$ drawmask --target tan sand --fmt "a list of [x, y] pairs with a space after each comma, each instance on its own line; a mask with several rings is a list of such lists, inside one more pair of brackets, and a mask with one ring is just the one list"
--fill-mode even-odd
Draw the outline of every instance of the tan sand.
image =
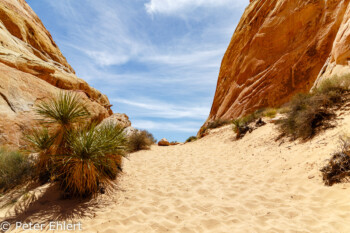
[[[124, 173], [119, 180], [119, 189], [110, 196], [106, 195], [100, 196], [97, 204], [100, 208], [93, 210], [89, 207], [84, 209], [86, 216], [81, 219], [72, 213], [70, 217], [77, 221], [81, 221], [84, 232], [97, 232], [104, 233], [111, 232], [270, 232], [350, 232], [350, 184], [340, 184], [329, 187], [324, 186], [319, 170], [330, 156], [339, 147], [338, 136], [350, 128], [350, 117], [348, 114], [344, 120], [339, 120], [337, 128], [328, 130], [307, 143], [274, 141], [278, 134], [273, 124], [265, 125], [238, 141], [233, 141], [234, 135], [230, 126], [215, 130], [208, 136], [196, 142], [170, 147], [153, 146], [151, 150], [134, 153], [124, 162]], [[43, 210], [49, 205], [46, 199], [39, 205]], [[29, 213], [25, 215], [35, 221], [34, 214]]]

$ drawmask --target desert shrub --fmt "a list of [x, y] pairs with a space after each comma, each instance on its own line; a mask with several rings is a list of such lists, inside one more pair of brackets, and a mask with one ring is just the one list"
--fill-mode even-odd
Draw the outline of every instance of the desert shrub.
[[276, 116], [277, 112], [277, 110], [272, 108], [262, 108], [255, 111], [240, 118], [235, 119], [232, 121], [233, 125], [232, 129], [236, 134], [236, 139], [239, 139], [243, 137], [248, 132], [252, 132], [253, 128], [249, 125], [254, 122], [256, 122], [256, 127], [261, 127], [261, 126], [266, 124], [262, 119], [262, 117], [267, 117], [271, 118]]
[[297, 94], [287, 105], [285, 113], [286, 117], [277, 122], [281, 133], [290, 136], [295, 139], [298, 138], [307, 139], [311, 138], [321, 129], [330, 127], [329, 120], [335, 117], [334, 108], [336, 105], [342, 103], [344, 93], [349, 92], [350, 80], [349, 74], [341, 77], [336, 76], [322, 82], [317, 89], [313, 90], [313, 92], [309, 94]]
[[209, 122], [206, 126], [202, 126], [199, 132], [200, 137], [206, 136], [205, 135], [209, 129], [213, 129], [221, 127], [225, 125], [227, 125], [231, 123], [232, 122], [228, 120], [219, 119]]
[[235, 133], [238, 133], [240, 128], [246, 125], [245, 121], [239, 118], [238, 119], [234, 119], [233, 122], [233, 128], [232, 128]]
[[4, 148], [0, 148], [0, 189], [6, 190], [14, 187], [18, 185], [31, 178], [33, 169], [33, 163], [28, 157], [28, 156], [16, 151], [11, 151]]
[[126, 145], [126, 139], [122, 128], [112, 123], [102, 125], [98, 126], [94, 123], [87, 123], [87, 117], [90, 115], [85, 105], [77, 95], [70, 92], [67, 92], [40, 104], [36, 108], [38, 114], [42, 117], [41, 121], [45, 126], [41, 129], [35, 129], [26, 137], [31, 149], [39, 154], [39, 158], [36, 166], [39, 179], [44, 182], [48, 180], [59, 182], [61, 188], [67, 193], [73, 196], [87, 196], [95, 194], [102, 185], [108, 185], [110, 180], [115, 179], [119, 170], [121, 169], [121, 158], [125, 155]]
[[236, 134], [236, 139], [239, 139], [243, 137], [247, 132], [251, 132], [252, 130], [252, 128], [248, 126], [248, 125], [253, 118], [248, 117], [250, 118], [246, 119], [248, 118], [241, 118], [233, 120], [233, 126], [232, 128], [233, 130]]
[[321, 82], [320, 85], [312, 92], [319, 93], [332, 93], [330, 94], [337, 92], [339, 93], [344, 92], [349, 90], [350, 86], [350, 74], [344, 74], [346, 75], [338, 76], [336, 75]]
[[217, 120], [210, 122], [209, 123], [207, 126], [207, 129], [213, 129], [221, 127], [225, 125], [230, 124], [230, 121], [221, 119], [217, 119]]
[[323, 178], [324, 183], [329, 186], [331, 186], [336, 183], [339, 183], [350, 177], [350, 141], [348, 137], [344, 137], [346, 138], [341, 138], [342, 145], [342, 149], [340, 152], [333, 154], [329, 161], [328, 160], [328, 164], [324, 166], [321, 170]]
[[298, 138], [307, 139], [313, 137], [322, 126], [327, 126], [326, 122], [331, 119], [335, 114], [328, 108], [331, 106], [332, 102], [327, 95], [323, 94], [318, 94], [314, 95], [308, 94], [297, 94], [292, 100], [289, 104], [289, 110], [286, 114], [286, 117], [278, 121], [279, 127], [281, 132], [295, 139]]
[[192, 142], [197, 140], [197, 137], [195, 136], [190, 136], [186, 141], [186, 143]]
[[238, 129], [238, 125], [241, 127], [246, 126], [255, 121], [263, 117], [273, 118], [274, 117], [277, 115], [277, 109], [271, 108], [262, 108], [255, 111], [240, 118], [235, 119], [232, 121], [234, 126], [233, 127], [234, 131], [236, 129]]
[[152, 134], [150, 133], [146, 130], [137, 130], [130, 135], [128, 139], [128, 150], [131, 152], [135, 152], [140, 150], [149, 149], [152, 144], [156, 143], [156, 141]]
[[245, 116], [238, 119], [240, 123], [241, 124], [245, 124], [245, 125], [249, 124], [253, 122], [257, 119], [262, 116], [263, 112], [263, 110], [259, 109], [252, 113], [245, 115]]

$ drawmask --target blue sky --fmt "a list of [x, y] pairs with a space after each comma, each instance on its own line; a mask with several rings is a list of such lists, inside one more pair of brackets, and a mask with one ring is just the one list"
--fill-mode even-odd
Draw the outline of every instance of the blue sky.
[[238, 22], [249, 1], [244, 0], [87, 0], [26, 0], [41, 19], [46, 27], [50, 32], [64, 55], [80, 77], [109, 97], [114, 112], [125, 113], [129, 116], [134, 127], [149, 130], [158, 139], [165, 137], [170, 141], [183, 141], [191, 135], [195, 135], [208, 116], [214, 96], [221, 61], [227, 47]]

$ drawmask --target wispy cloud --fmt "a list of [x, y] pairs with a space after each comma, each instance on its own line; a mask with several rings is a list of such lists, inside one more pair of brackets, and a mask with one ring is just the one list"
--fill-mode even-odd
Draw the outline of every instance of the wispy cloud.
[[157, 100], [145, 99], [138, 101], [129, 100], [117, 98], [111, 100], [116, 103], [129, 105], [129, 106], [138, 108], [144, 110], [142, 114], [143, 116], [170, 119], [177, 119], [182, 118], [197, 119], [201, 120], [207, 116], [209, 112], [209, 107], [205, 106], [186, 106], [176, 105], [164, 102]]
[[137, 120], [133, 122], [133, 126], [139, 129], [146, 129], [151, 131], [158, 130], [156, 131], [169, 132], [177, 132], [192, 133], [197, 131], [201, 123], [199, 122], [186, 122], [170, 123], [158, 122], [143, 120]]
[[241, 0], [150, 0], [149, 2], [145, 4], [146, 11], [150, 14], [156, 13], [171, 14], [175, 14], [181, 12], [181, 13], [185, 11], [190, 11], [200, 7], [220, 7], [224, 6], [233, 7], [240, 7], [245, 5], [245, 2]]
[[43, 20], [60, 48], [79, 76], [108, 96], [115, 112], [124, 112], [128, 114], [134, 126], [150, 130], [159, 138], [166, 137], [170, 140], [182, 140], [195, 133], [208, 116], [211, 105], [221, 61], [236, 25], [245, 7], [250, 2], [246, 0], [144, 0], [140, 1], [120, 0], [61, 0], [57, 1], [47, 0], [38, 1], [34, 0], [26, 0]]

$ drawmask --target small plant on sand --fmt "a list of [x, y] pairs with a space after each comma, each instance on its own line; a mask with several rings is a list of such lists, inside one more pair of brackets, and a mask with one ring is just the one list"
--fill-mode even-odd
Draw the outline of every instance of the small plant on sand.
[[186, 143], [193, 142], [197, 140], [197, 137], [195, 136], [190, 136], [186, 141]]
[[138, 130], [134, 132], [128, 137], [128, 150], [131, 152], [135, 152], [141, 150], [149, 149], [151, 145], [155, 144], [157, 141], [153, 136], [153, 135], [146, 130]]
[[233, 126], [232, 128], [233, 130], [236, 134], [236, 139], [239, 139], [243, 137], [247, 132], [251, 132], [252, 130], [252, 128], [248, 126], [250, 120], [250, 118], [248, 122], [247, 118], [240, 118], [233, 120]]
[[16, 151], [12, 151], [4, 148], [0, 148], [0, 190], [6, 190], [14, 187], [24, 182], [32, 177], [33, 166], [33, 162], [28, 158], [28, 156]]
[[207, 129], [213, 129], [221, 127], [225, 125], [231, 124], [230, 123], [230, 121], [228, 120], [218, 119], [216, 120], [208, 123], [210, 124], [207, 125]]
[[213, 129], [221, 127], [225, 125], [227, 125], [231, 123], [232, 122], [228, 120], [218, 119], [217, 120], [211, 121], [205, 126], [203, 126], [200, 130], [199, 134], [201, 138], [202, 137], [206, 135], [206, 134], [209, 129]]
[[320, 84], [313, 92], [317, 93], [332, 94], [336, 93], [337, 94], [341, 94], [349, 90], [350, 84], [350, 74], [344, 74], [346, 75], [338, 76], [336, 75], [321, 82]]
[[286, 117], [277, 122], [279, 124], [279, 128], [282, 133], [290, 136], [295, 139], [297, 138], [301, 138], [305, 140], [311, 138], [316, 134], [318, 130], [328, 126], [327, 121], [334, 117], [334, 113], [328, 108], [333, 104], [326, 95], [322, 94], [313, 95], [309, 94], [297, 94], [292, 100], [289, 104], [289, 110], [286, 114]]
[[342, 137], [341, 140], [342, 147], [341, 151], [334, 154], [332, 156], [329, 160], [328, 164], [324, 166], [321, 170], [323, 177], [323, 181], [324, 181], [326, 185], [331, 186], [336, 183], [339, 183], [346, 180], [350, 178], [350, 138], [348, 137]]
[[272, 118], [276, 117], [276, 116], [278, 112], [278, 110], [274, 108], [267, 108], [265, 111], [264, 109], [263, 116], [268, 118]]
[[[235, 119], [232, 121], [233, 125], [232, 129], [236, 134], [236, 139], [240, 139], [244, 137], [245, 136], [247, 132], [251, 132], [256, 128], [262, 126], [266, 124], [262, 119], [264, 117], [272, 118], [276, 116], [277, 112], [277, 110], [273, 108], [263, 108], [257, 110], [252, 113], [248, 114], [243, 117]], [[255, 122], [255, 128], [251, 127], [250, 124], [254, 122]]]
[[36, 109], [38, 114], [42, 117], [41, 121], [44, 126], [42, 129], [35, 129], [26, 137], [32, 149], [38, 153], [37, 172], [38, 177], [43, 183], [49, 180], [58, 182], [63, 190], [73, 196], [78, 196], [83, 197], [95, 194], [101, 186], [108, 185], [109, 181], [116, 178], [118, 172], [121, 168], [121, 158], [125, 153], [125, 149], [126, 140], [122, 128], [117, 125], [111, 123], [98, 126], [94, 123], [88, 123], [90, 114], [78, 95], [70, 92], [62, 93], [56, 98], [51, 99], [38, 105]]
[[287, 109], [285, 113], [286, 117], [278, 121], [279, 127], [282, 134], [289, 136], [294, 139], [299, 138], [305, 140], [313, 137], [319, 131], [331, 127], [329, 121], [335, 117], [334, 108], [343, 102], [343, 95], [349, 91], [350, 80], [350, 76], [346, 75], [341, 77], [335, 77], [328, 79], [321, 83], [319, 87], [309, 94], [297, 94], [287, 105]]

